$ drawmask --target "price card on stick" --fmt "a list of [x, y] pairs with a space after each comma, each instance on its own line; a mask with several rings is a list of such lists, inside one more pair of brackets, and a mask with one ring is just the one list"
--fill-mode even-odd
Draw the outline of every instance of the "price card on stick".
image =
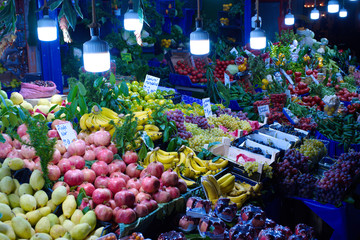
[[226, 87], [227, 85], [230, 89], [231, 86], [230, 85], [230, 78], [228, 74], [226, 73], [224, 73], [224, 83]]
[[156, 92], [157, 89], [160, 81], [160, 78], [149, 75], [146, 75], [146, 76], [143, 88], [148, 94], [155, 92]]
[[233, 50], [230, 51], [230, 53], [236, 56], [238, 56], [238, 52], [235, 47], [231, 49]]
[[207, 118], [209, 117], [212, 116], [211, 106], [210, 102], [210, 98], [204, 98], [206, 99], [202, 99], [202, 103], [206, 119]]
[[270, 105], [261, 105], [263, 106], [258, 106], [258, 112], [260, 116], [262, 116], [266, 117], [266, 114], [269, 113], [270, 113], [269, 106]]
[[70, 122], [68, 122], [64, 124], [60, 124], [55, 126], [58, 132], [60, 137], [64, 144], [66, 148], [67, 149], [71, 142], [78, 140], [77, 139], [76, 133], [72, 126]]

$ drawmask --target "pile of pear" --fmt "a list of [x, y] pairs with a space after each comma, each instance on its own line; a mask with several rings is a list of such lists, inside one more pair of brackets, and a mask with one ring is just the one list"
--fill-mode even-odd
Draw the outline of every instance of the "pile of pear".
[[[12, 177], [11, 172], [20, 166], [10, 162], [4, 162], [0, 169], [0, 240], [28, 239], [35, 240], [50, 240], [54, 239], [63, 240], [67, 239], [80, 240], [87, 239], [94, 240], [100, 237], [103, 228], [95, 229], [97, 222], [95, 212], [91, 210], [84, 214], [81, 210], [77, 209], [77, 204], [73, 195], [68, 195], [67, 190], [64, 186], [57, 187], [49, 197], [46, 192], [42, 190], [45, 184], [45, 181], [42, 174], [39, 170], [34, 170], [31, 175], [29, 183], [20, 184], [18, 180]], [[62, 215], [58, 216], [53, 213], [58, 206], [62, 208]]]

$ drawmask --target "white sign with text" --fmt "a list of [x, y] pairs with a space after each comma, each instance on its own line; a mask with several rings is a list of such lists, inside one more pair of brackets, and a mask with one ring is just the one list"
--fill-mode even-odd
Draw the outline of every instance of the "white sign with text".
[[230, 89], [230, 78], [228, 74], [226, 73], [224, 73], [224, 82], [225, 86], [229, 86]]
[[157, 89], [160, 81], [160, 78], [149, 75], [146, 75], [146, 76], [143, 88], [148, 94], [155, 92], [156, 92]]
[[68, 122], [64, 124], [60, 124], [55, 126], [58, 132], [60, 137], [64, 144], [66, 148], [67, 149], [71, 142], [78, 140], [77, 139], [76, 133], [72, 126], [70, 122]]
[[206, 99], [202, 99], [202, 103], [206, 119], [207, 118], [209, 117], [212, 116], [211, 106], [210, 102], [210, 98], [204, 98]]
[[262, 116], [266, 117], [266, 114], [269, 113], [270, 113], [269, 106], [270, 105], [263, 105], [258, 107], [258, 112], [260, 116]]

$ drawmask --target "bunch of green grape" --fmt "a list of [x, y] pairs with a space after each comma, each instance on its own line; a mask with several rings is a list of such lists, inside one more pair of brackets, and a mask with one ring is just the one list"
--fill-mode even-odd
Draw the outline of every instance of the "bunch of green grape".
[[248, 121], [242, 120], [239, 119], [239, 118], [231, 116], [232, 115], [223, 114], [217, 117], [215, 116], [212, 116], [208, 118], [208, 122], [210, 125], [214, 125], [215, 127], [219, 127], [220, 125], [226, 127], [228, 130], [233, 131], [237, 130], [239, 129], [248, 131], [248, 132], [252, 130], [251, 126]]
[[[243, 165], [245, 170], [250, 177], [256, 172], [258, 171], [259, 163], [257, 162], [247, 162]], [[273, 173], [272, 168], [268, 163], [265, 163], [263, 167], [263, 175], [264, 173], [266, 177], [271, 178], [272, 178]]]
[[319, 159], [326, 155], [327, 151], [327, 150], [323, 142], [320, 141], [315, 139], [305, 139], [303, 144], [300, 147], [299, 152], [313, 160]]
[[190, 147], [196, 151], [201, 151], [205, 144], [208, 144], [214, 142], [220, 142], [222, 141], [222, 137], [228, 137], [232, 140], [233, 140], [233, 136], [223, 132], [221, 129], [217, 128], [202, 129], [197, 126], [197, 124], [187, 123], [185, 121], [186, 130], [192, 133], [193, 137], [192, 136], [189, 140], [188, 138], [189, 146]]

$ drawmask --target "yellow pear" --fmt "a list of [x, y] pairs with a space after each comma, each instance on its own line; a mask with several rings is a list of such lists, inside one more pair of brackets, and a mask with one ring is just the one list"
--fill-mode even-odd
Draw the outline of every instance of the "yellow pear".
[[36, 191], [40, 190], [44, 187], [45, 181], [42, 174], [39, 170], [37, 170], [37, 169], [33, 171], [30, 177], [30, 179], [29, 183], [34, 190]]
[[59, 219], [61, 226], [63, 223], [66, 219], [64, 215], [63, 214], [59, 216]]
[[30, 240], [52, 240], [52, 238], [49, 234], [43, 233], [36, 233], [36, 234], [32, 236]]
[[0, 203], [2, 203], [7, 205], [11, 204], [9, 202], [8, 195], [2, 192], [0, 192]]
[[104, 227], [99, 227], [101, 228], [96, 229], [93, 235], [98, 236], [96, 237], [101, 237], [101, 235], [104, 229]]
[[13, 180], [15, 184], [15, 188], [16, 186], [14, 193], [19, 196], [19, 190], [20, 184], [18, 180], [17, 179], [13, 179]]
[[14, 217], [14, 213], [12, 212], [10, 207], [8, 205], [1, 203], [0, 204], [0, 214], [1, 212], [0, 220], [4, 222], [5, 221], [10, 220]]
[[51, 226], [50, 221], [47, 217], [42, 217], [37, 223], [35, 227], [35, 232], [38, 233], [49, 233], [50, 231]]
[[72, 228], [72, 231], [71, 229], [70, 234], [73, 240], [81, 240], [85, 239], [87, 235], [91, 232], [91, 226], [87, 223], [81, 223]]
[[60, 186], [56, 188], [52, 193], [51, 199], [54, 204], [57, 205], [61, 204], [66, 198], [67, 196], [67, 191], [65, 186]]
[[8, 194], [9, 204], [10, 202], [10, 207], [13, 208], [20, 207], [20, 199], [18, 195], [14, 194], [10, 194], [9, 196]]
[[56, 94], [52, 96], [50, 101], [51, 101], [52, 104], [56, 104], [61, 105], [63, 100], [62, 101], [62, 97], [58, 94]]
[[47, 202], [47, 206], [50, 207], [52, 213], [53, 212], [54, 212], [57, 206], [55, 205], [51, 199]]
[[3, 164], [1, 168], [0, 169], [0, 180], [1, 180], [6, 176], [11, 176], [11, 169]]
[[14, 103], [12, 104], [17, 105], [21, 104], [24, 100], [23, 96], [19, 93], [17, 92], [13, 92], [11, 95], [10, 100]]
[[72, 195], [68, 195], [65, 200], [62, 204], [62, 207], [63, 213], [66, 218], [70, 218], [76, 209], [77, 207], [76, 201], [74, 196]]
[[10, 240], [10, 238], [6, 235], [2, 233], [0, 233], [0, 239], [3, 240]]
[[51, 213], [46, 216], [48, 219], [49, 219], [51, 227], [54, 225], [59, 224], [60, 224], [59, 218], [55, 215], [55, 214]]
[[20, 197], [25, 194], [33, 195], [33, 190], [30, 184], [26, 183], [22, 183], [24, 184], [21, 184], [19, 188], [19, 192], [18, 194]]
[[9, 224], [11, 225], [6, 224], [2, 222], [0, 222], [0, 233], [4, 234], [11, 240], [15, 240], [16, 238], [16, 236], [12, 228], [11, 223]]
[[1, 179], [0, 184], [0, 191], [8, 195], [12, 193], [14, 191], [15, 191], [16, 186], [15, 185], [14, 181], [13, 181], [12, 177], [8, 176], [5, 176], [5, 177]]
[[63, 226], [59, 225], [55, 225], [51, 227], [50, 232], [50, 236], [54, 239], [56, 239], [62, 237], [66, 234], [67, 231], [66, 230]]
[[20, 105], [22, 107], [27, 110], [33, 110], [33, 106], [28, 102], [24, 100]]
[[71, 217], [71, 221], [75, 224], [79, 224], [81, 219], [84, 215], [82, 211], [80, 209], [76, 209], [72, 215]]
[[91, 231], [94, 230], [97, 222], [97, 220], [95, 212], [92, 210], [89, 211], [81, 218], [80, 223], [88, 223], [91, 227]]
[[48, 195], [44, 192], [46, 191], [40, 190], [38, 191], [34, 194], [34, 196], [37, 202], [37, 207], [43, 207], [47, 205], [48, 199]]
[[37, 105], [41, 105], [50, 106], [50, 102], [46, 99], [40, 99], [39, 98], [38, 103]]
[[76, 224], [71, 221], [67, 219], [63, 222], [62, 226], [69, 232], [71, 231], [71, 230]]
[[13, 158], [9, 161], [8, 166], [11, 170], [16, 171], [22, 169], [24, 165], [24, 163], [23, 159], [17, 158]]
[[32, 211], [26, 213], [26, 218], [29, 222], [32, 225], [30, 226], [35, 226], [38, 221], [43, 217], [40, 212], [39, 210], [36, 210]]
[[35, 210], [37, 205], [37, 201], [36, 201], [35, 197], [29, 194], [25, 194], [20, 197], [20, 205], [22, 209], [27, 212]]
[[30, 223], [21, 217], [15, 216], [17, 217], [12, 218], [11, 223], [12, 221], [12, 227], [14, 230], [14, 231], [18, 238], [30, 239], [32, 235], [31, 227]]
[[17, 208], [13, 208], [12, 210], [16, 216], [19, 212], [20, 213], [25, 214], [25, 211], [20, 207], [15, 207]]

